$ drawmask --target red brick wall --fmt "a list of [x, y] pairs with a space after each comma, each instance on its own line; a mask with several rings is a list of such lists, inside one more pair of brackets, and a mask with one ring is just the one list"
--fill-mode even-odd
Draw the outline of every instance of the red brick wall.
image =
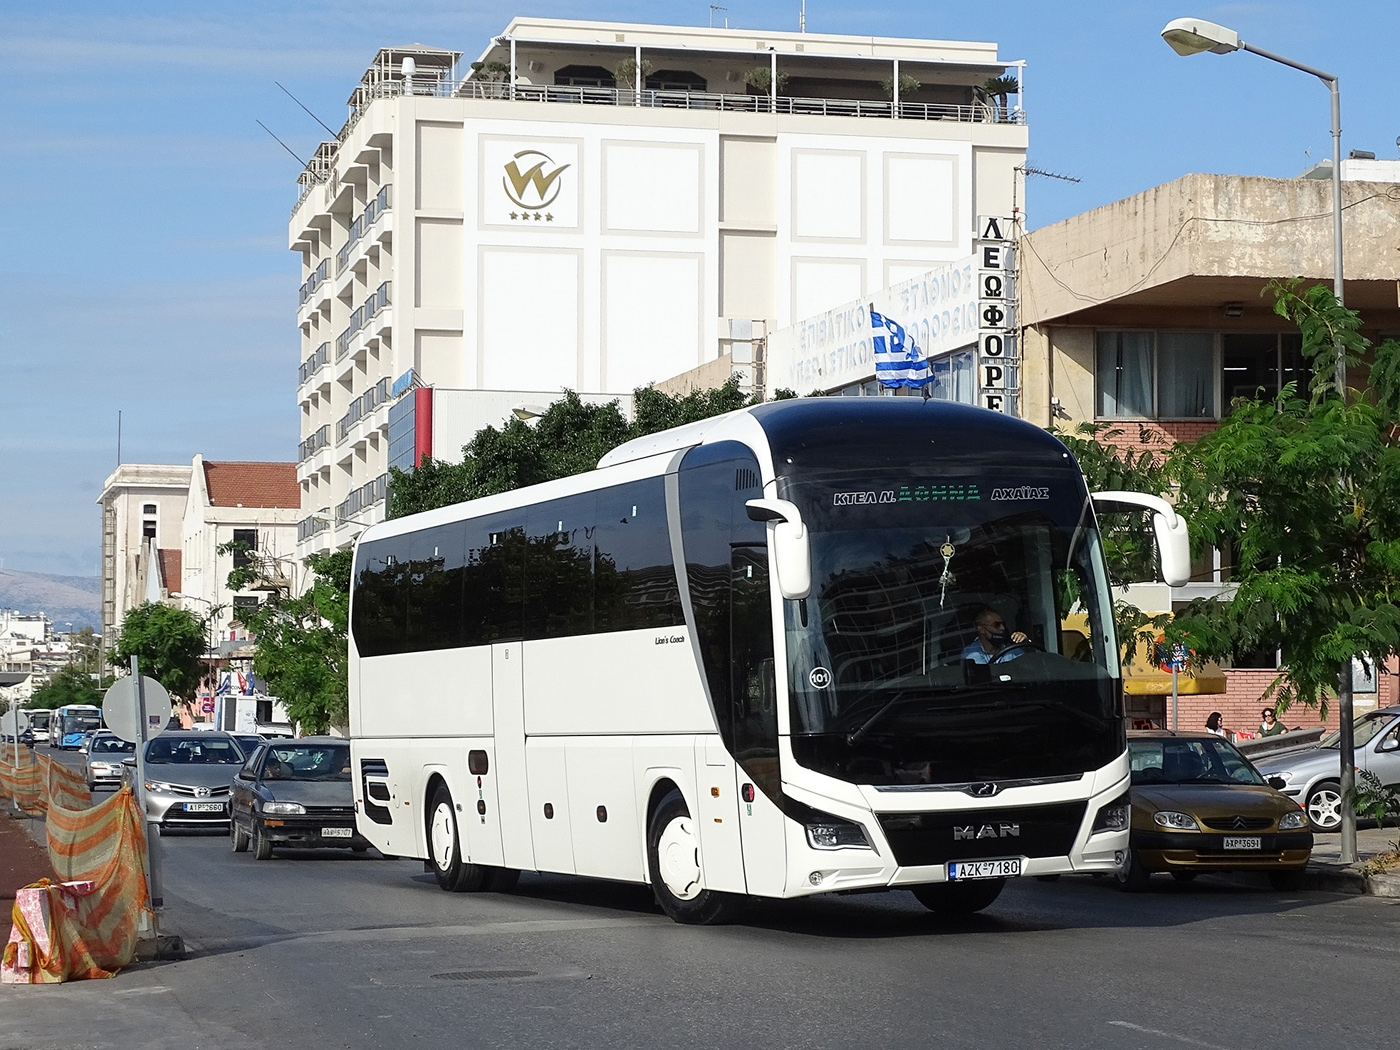
[[1135, 452], [1147, 449], [1164, 452], [1177, 442], [1190, 442], [1219, 427], [1216, 420], [1184, 421], [1146, 421], [1115, 419], [1111, 420], [1099, 419], [1096, 423], [1109, 425], [1109, 429], [1121, 432], [1111, 436], [1107, 431], [1099, 433], [1099, 441], [1103, 444]]
[[[1232, 731], [1255, 732], [1260, 724], [1260, 714], [1265, 707], [1273, 705], [1262, 700], [1263, 695], [1278, 674], [1274, 670], [1232, 670], [1224, 670], [1228, 689], [1224, 695], [1180, 696], [1179, 725], [1181, 730], [1202, 730], [1209, 714], [1216, 711], [1221, 712], [1223, 726]], [[1281, 718], [1288, 728], [1309, 728], [1322, 725], [1331, 731], [1340, 725], [1334, 699], [1329, 705], [1328, 716], [1324, 721], [1317, 709], [1294, 704]], [[1390, 706], [1400, 702], [1400, 678], [1396, 675], [1397, 661], [1392, 660], [1389, 669], [1380, 679], [1376, 698], [1379, 706]], [[1357, 698], [1365, 705], [1357, 709], [1363, 712], [1370, 709], [1368, 694]], [[1170, 727], [1170, 697], [1167, 701], [1167, 723]]]

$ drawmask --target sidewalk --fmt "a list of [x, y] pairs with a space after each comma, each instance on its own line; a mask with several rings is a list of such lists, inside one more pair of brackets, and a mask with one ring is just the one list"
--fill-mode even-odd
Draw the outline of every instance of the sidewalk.
[[1400, 898], [1400, 868], [1381, 874], [1370, 874], [1367, 869], [1367, 862], [1394, 849], [1400, 837], [1400, 828], [1360, 827], [1357, 832], [1357, 865], [1342, 865], [1340, 858], [1340, 834], [1315, 834], [1313, 851], [1306, 875], [1305, 888], [1338, 892]]
[[[56, 878], [50, 866], [46, 847], [38, 843], [33, 836], [33, 827], [43, 828], [42, 821], [12, 818], [8, 813], [0, 812], [0, 901], [13, 901], [17, 890], [43, 877]], [[8, 915], [7, 904], [0, 907], [0, 920]]]

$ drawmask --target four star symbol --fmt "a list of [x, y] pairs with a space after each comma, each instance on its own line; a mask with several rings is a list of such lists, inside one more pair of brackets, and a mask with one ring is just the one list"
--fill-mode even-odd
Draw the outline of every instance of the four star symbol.
[[554, 217], [552, 213], [526, 212], [518, 212], [513, 211], [509, 213], [510, 220], [518, 220], [523, 222], [536, 221], [541, 221], [554, 222]]

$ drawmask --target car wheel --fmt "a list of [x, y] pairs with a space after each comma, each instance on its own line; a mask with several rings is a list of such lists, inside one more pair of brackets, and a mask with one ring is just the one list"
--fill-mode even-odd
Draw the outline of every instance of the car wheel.
[[1175, 870], [1170, 873], [1172, 878], [1177, 882], [1188, 883], [1194, 880], [1199, 873], [1195, 871], [1185, 870]]
[[927, 909], [943, 916], [970, 915], [981, 911], [989, 906], [997, 899], [1004, 888], [1006, 879], [1000, 878], [962, 883], [958, 882], [929, 884], [911, 887], [913, 894]]
[[429, 835], [430, 861], [437, 881], [441, 888], [450, 892], [474, 892], [485, 888], [487, 873], [483, 867], [463, 860], [454, 806], [450, 790], [444, 785], [440, 784], [434, 794], [430, 810]]
[[1341, 823], [1341, 806], [1342, 800], [1339, 783], [1331, 781], [1325, 781], [1314, 787], [1307, 797], [1306, 810], [1310, 821], [1315, 831], [1329, 832], [1337, 830]]
[[255, 820], [252, 826], [252, 840], [253, 852], [256, 859], [261, 861], [271, 859], [273, 851], [273, 844], [266, 834], [260, 823]]
[[247, 834], [235, 819], [230, 819], [230, 844], [232, 852], [239, 853], [247, 852], [249, 846], [249, 838]]
[[1295, 870], [1282, 870], [1269, 873], [1269, 880], [1273, 889], [1281, 891], [1297, 891], [1303, 889], [1305, 873], [1301, 868]]
[[353, 853], [361, 854], [365, 853], [369, 848], [368, 844], [354, 844], [350, 847]]
[[1115, 878], [1120, 889], [1126, 892], [1141, 892], [1147, 889], [1150, 883], [1151, 873], [1145, 869], [1134, 851], [1129, 850], [1125, 865], [1115, 873]]
[[679, 790], [672, 790], [657, 805], [648, 824], [647, 849], [649, 876], [657, 900], [664, 912], [677, 923], [692, 925], [709, 925], [729, 921], [738, 911], [738, 901], [732, 895], [702, 888], [698, 829]]

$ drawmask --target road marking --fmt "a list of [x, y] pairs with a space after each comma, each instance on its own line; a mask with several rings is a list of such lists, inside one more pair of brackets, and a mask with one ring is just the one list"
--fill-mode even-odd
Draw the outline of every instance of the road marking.
[[1142, 1026], [1124, 1021], [1109, 1021], [1110, 1025], [1128, 1029], [1140, 1033], [1153, 1035], [1210, 1050], [1230, 1050], [1228, 1048], [1202, 1041], [1186, 1036]]
[[151, 986], [149, 987], [135, 987], [118, 990], [113, 992], [112, 995], [122, 996], [145, 995], [166, 993], [171, 990], [165, 986]]

